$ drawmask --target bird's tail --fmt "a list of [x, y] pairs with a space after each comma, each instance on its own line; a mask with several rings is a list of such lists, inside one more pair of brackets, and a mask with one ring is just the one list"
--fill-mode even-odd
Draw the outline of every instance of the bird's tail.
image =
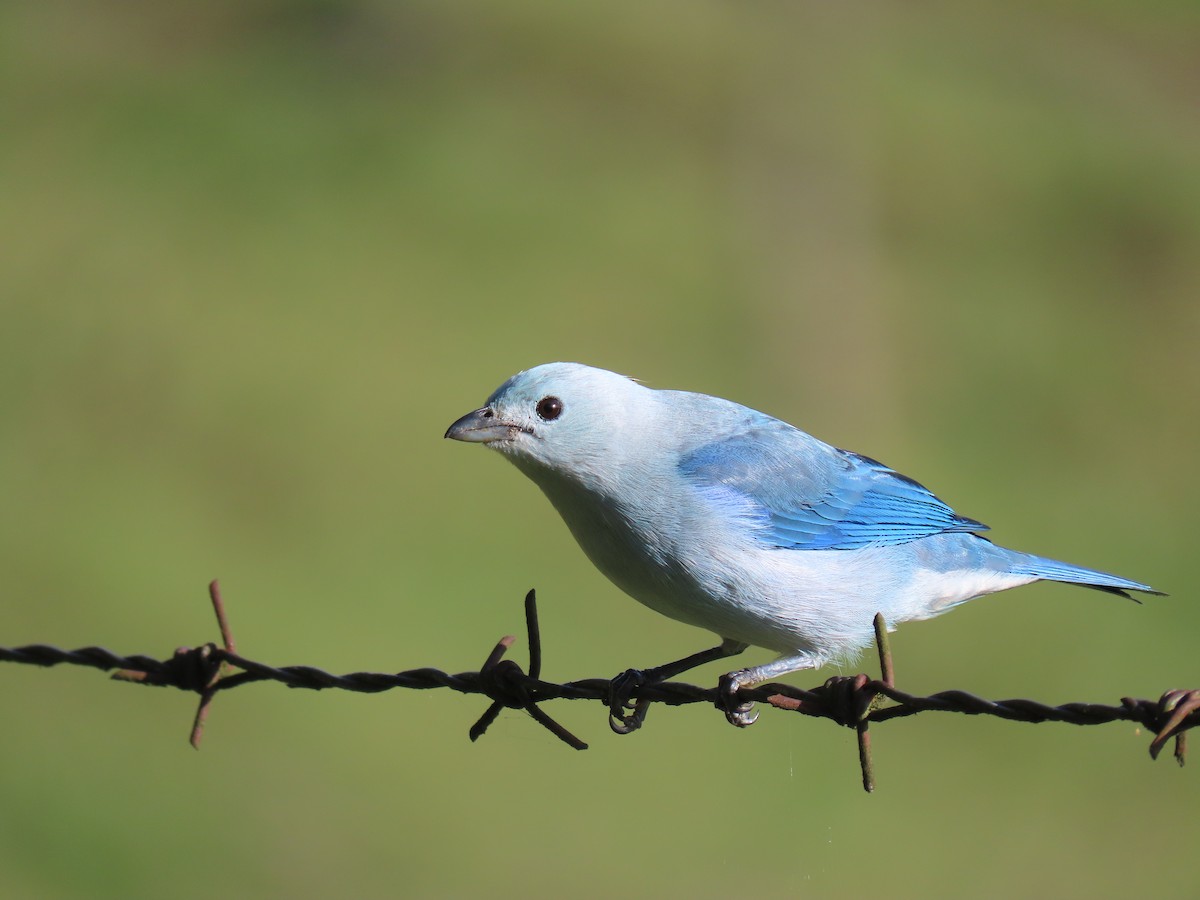
[[1028, 554], [1013, 552], [1014, 560], [1009, 570], [1013, 574], [1029, 576], [1034, 578], [1076, 584], [1120, 595], [1137, 601], [1127, 592], [1131, 590], [1162, 596], [1162, 592], [1158, 591], [1143, 583], [1100, 571], [1090, 569], [1051, 559]]

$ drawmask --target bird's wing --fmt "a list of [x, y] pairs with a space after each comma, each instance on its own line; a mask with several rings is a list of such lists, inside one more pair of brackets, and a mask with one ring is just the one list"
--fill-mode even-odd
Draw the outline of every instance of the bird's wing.
[[748, 425], [734, 435], [695, 448], [681, 457], [678, 467], [715, 508], [750, 521], [758, 538], [772, 547], [808, 550], [850, 550], [872, 545], [894, 545], [945, 532], [976, 532], [988, 529], [983, 523], [958, 515], [924, 486], [872, 459], [833, 447], [774, 419]]

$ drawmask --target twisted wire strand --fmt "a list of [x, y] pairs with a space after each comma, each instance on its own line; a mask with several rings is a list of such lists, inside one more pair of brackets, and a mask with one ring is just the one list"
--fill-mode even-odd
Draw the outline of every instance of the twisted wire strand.
[[601, 701], [618, 717], [634, 697], [640, 710], [628, 731], [640, 726], [650, 702], [673, 706], [704, 703], [724, 708], [730, 702], [756, 701], [808, 716], [826, 718], [858, 730], [864, 788], [873, 789], [867, 725], [932, 711], [988, 716], [1031, 724], [1050, 721], [1086, 726], [1121, 721], [1137, 722], [1154, 735], [1149, 751], [1155, 759], [1165, 742], [1174, 737], [1176, 761], [1184, 763], [1186, 731], [1200, 724], [1200, 690], [1170, 690], [1157, 700], [1122, 698], [1118, 705], [1074, 702], [1053, 706], [1027, 699], [988, 700], [957, 689], [920, 697], [891, 685], [891, 662], [883, 619], [876, 622], [884, 681], [863, 675], [834, 677], [810, 690], [775, 683], [740, 689], [732, 699], [719, 690], [676, 681], [641, 683], [629, 696], [614, 696], [614, 679], [593, 678], [557, 683], [540, 679], [541, 645], [533, 590], [524, 601], [531, 660], [528, 674], [515, 662], [501, 658], [514, 641], [511, 636], [500, 640], [479, 670], [451, 674], [429, 666], [392, 673], [358, 672], [337, 675], [309, 665], [274, 667], [236, 653], [216, 581], [209, 591], [221, 626], [224, 648], [212, 643], [177, 650], [170, 658], [160, 660], [146, 655], [121, 655], [95, 645], [67, 651], [44, 643], [0, 649], [0, 661], [44, 667], [71, 665], [117, 671], [113, 678], [200, 693], [201, 699], [192, 732], [192, 744], [198, 746], [208, 708], [218, 693], [252, 683], [270, 681], [301, 689], [378, 693], [395, 689], [444, 689], [487, 696], [493, 703], [469, 731], [472, 741], [481, 736], [503, 708], [524, 709], [540, 724], [576, 750], [588, 746], [543, 712], [539, 705], [550, 700]]
[[[1130, 720], [1152, 728], [1162, 713], [1162, 701], [1124, 698], [1119, 705], [1073, 702], [1053, 706], [1029, 699], [988, 700], [958, 689], [920, 697], [870, 679], [864, 686], [896, 704], [870, 711], [865, 718], [875, 723], [932, 711], [988, 716], [1028, 723], [1053, 721], [1084, 726]], [[395, 689], [447, 689], [466, 694], [481, 694], [504, 700], [484, 673], [471, 671], [453, 674], [428, 666], [394, 673], [358, 672], [337, 675], [309, 665], [275, 667], [215, 648], [218, 659], [243, 670], [221, 678], [216, 687], [221, 691], [256, 682], [273, 681], [298, 689], [323, 690], [332, 689], [374, 694]], [[0, 661], [45, 667], [68, 665], [146, 673], [148, 683], [195, 691], [201, 686], [171, 675], [176, 658], [161, 660], [145, 655], [122, 655], [95, 645], [67, 651], [44, 643], [11, 648], [0, 647]], [[608, 702], [611, 679], [593, 678], [559, 683], [547, 682], [521, 674], [518, 681], [531, 703], [560, 699]], [[802, 702], [794, 710], [813, 717], [837, 718], [823, 686], [810, 691], [783, 684], [769, 684], [739, 691], [738, 700], [762, 701], [784, 709], [778, 698], [789, 698]], [[718, 689], [679, 682], [642, 685], [637, 696], [669, 706], [719, 702]], [[1178, 733], [1200, 724], [1200, 707], [1188, 713], [1175, 729]]]

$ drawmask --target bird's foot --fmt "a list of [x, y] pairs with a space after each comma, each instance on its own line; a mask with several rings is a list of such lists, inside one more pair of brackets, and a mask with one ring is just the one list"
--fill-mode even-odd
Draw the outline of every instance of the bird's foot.
[[655, 677], [652, 670], [629, 669], [610, 680], [609, 688], [609, 726], [616, 734], [628, 734], [639, 729], [645, 720], [650, 701], [640, 698], [631, 703], [631, 697], [641, 686], [663, 680]]
[[743, 685], [743, 679], [746, 673], [744, 669], [722, 675], [718, 684], [719, 697], [716, 704], [725, 714], [727, 720], [730, 724], [744, 728], [754, 723], [757, 719], [759, 714], [751, 702], [739, 703], [737, 697], [738, 691]]

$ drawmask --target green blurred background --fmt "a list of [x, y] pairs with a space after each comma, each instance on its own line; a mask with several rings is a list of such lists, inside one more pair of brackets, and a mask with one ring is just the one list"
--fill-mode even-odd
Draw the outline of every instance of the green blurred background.
[[[494, 454], [442, 441], [444, 428], [519, 368], [571, 359], [746, 402], [919, 478], [1006, 544], [1143, 579], [1172, 594], [1139, 606], [1094, 592], [1037, 584], [901, 630], [894, 639], [900, 685], [918, 693], [958, 687], [987, 696], [1106, 702], [1198, 685], [1195, 525], [1200, 367], [1200, 9], [1193, 3], [892, 4], [223, 2], [174, 3], [9, 3], [0, 8], [0, 569], [5, 595], [0, 645], [40, 642], [160, 655], [216, 637], [204, 585], [220, 577], [242, 652], [268, 662], [343, 670], [476, 669], [499, 635], [521, 630], [523, 592], [539, 588], [549, 679], [606, 676], [706, 647], [710, 636], [644, 611], [597, 575], [537, 490]], [[1148, 736], [1125, 724], [1092, 729], [928, 715], [875, 729], [879, 791], [860, 791], [852, 731], [771, 711], [741, 732], [708, 708], [654, 709], [643, 733], [617, 738], [597, 705], [557, 703], [547, 709], [593, 745], [572, 753], [521, 713], [507, 712], [477, 745], [465, 735], [485, 701], [440, 691], [361, 696], [254, 686], [219, 698], [202, 753], [185, 745], [194, 701], [177, 692], [118, 685], [91, 671], [0, 668], [0, 882], [7, 897], [410, 896], [1194, 896], [1200, 771], [1146, 758]]]

